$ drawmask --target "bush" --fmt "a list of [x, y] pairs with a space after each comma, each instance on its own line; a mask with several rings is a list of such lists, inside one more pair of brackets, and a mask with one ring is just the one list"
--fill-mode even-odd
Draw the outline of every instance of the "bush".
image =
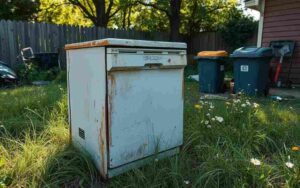
[[32, 63], [28, 64], [20, 64], [16, 67], [16, 71], [19, 78], [22, 83], [30, 83], [34, 81], [38, 81], [43, 80], [50, 81], [55, 80], [59, 72], [59, 69], [56, 67], [52, 68], [48, 70], [43, 70], [39, 68], [36, 64]]
[[237, 8], [233, 8], [227, 19], [227, 20], [221, 27], [220, 25], [219, 31], [222, 37], [227, 44], [232, 48], [231, 50], [241, 47], [245, 45], [249, 39], [251, 39], [257, 30], [258, 26], [258, 22], [254, 21], [253, 17], [250, 17], [243, 14], [243, 11]]

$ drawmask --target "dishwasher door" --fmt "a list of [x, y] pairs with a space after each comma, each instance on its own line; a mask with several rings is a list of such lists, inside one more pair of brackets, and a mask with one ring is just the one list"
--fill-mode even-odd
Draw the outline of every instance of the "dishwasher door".
[[[130, 53], [107, 54], [108, 72], [108, 122], [109, 144], [109, 168], [114, 168], [160, 152], [179, 147], [183, 141], [183, 68], [186, 63], [186, 56], [179, 51], [176, 54], [173, 50], [171, 55], [160, 50], [154, 51], [152, 50], [150, 55], [149, 51]], [[109, 64], [117, 66], [117, 69], [112, 65], [109, 69]], [[170, 61], [175, 63], [170, 65]]]

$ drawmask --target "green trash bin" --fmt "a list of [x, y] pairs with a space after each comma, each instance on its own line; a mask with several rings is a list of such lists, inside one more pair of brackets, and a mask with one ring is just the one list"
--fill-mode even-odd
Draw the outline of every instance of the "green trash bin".
[[200, 87], [200, 91], [204, 93], [218, 93], [223, 92], [224, 76], [224, 68], [225, 60], [228, 56], [228, 53], [225, 51], [203, 51], [198, 53], [196, 59], [198, 63], [199, 81]]
[[271, 48], [242, 47], [244, 48], [236, 49], [230, 57], [233, 58], [234, 68], [234, 89], [236, 93], [240, 92], [244, 93], [248, 95], [267, 95], [269, 90], [269, 71], [271, 58], [273, 57], [273, 53]]

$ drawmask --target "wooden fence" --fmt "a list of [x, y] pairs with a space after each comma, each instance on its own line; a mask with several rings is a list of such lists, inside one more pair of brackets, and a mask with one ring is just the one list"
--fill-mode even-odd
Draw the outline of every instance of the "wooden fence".
[[[216, 32], [202, 32], [204, 33], [199, 33], [199, 34], [193, 37], [189, 40], [187, 42], [189, 45], [189, 49], [188, 47], [189, 54], [195, 54], [200, 51], [215, 50], [225, 50], [229, 52], [232, 52], [232, 47], [227, 44], [226, 43], [222, 38], [220, 34]], [[257, 36], [256, 32], [251, 39], [250, 39], [246, 42], [245, 46], [256, 46], [257, 44]]]
[[78, 27], [74, 26], [58, 25], [43, 23], [36, 23], [16, 21], [10, 21], [0, 20], [0, 60], [12, 65], [16, 62], [16, 57], [20, 54], [20, 50], [25, 47], [32, 47], [34, 52], [58, 52], [61, 54], [60, 57], [62, 62], [65, 62], [65, 56], [63, 48], [65, 44], [73, 43], [105, 38], [117, 38], [138, 39], [159, 40], [164, 41], [168, 40], [168, 34], [156, 32], [152, 33], [148, 32], [140, 32], [132, 30], [120, 30], [108, 29], [97, 27]]
[[[57, 25], [45, 23], [38, 23], [15, 21], [10, 21], [0, 20], [0, 61], [4, 61], [12, 66], [16, 63], [17, 57], [20, 53], [20, 49], [31, 46], [34, 52], [59, 52], [62, 65], [65, 65], [65, 56], [64, 45], [69, 43], [80, 42], [105, 38], [116, 38], [139, 39], [163, 41], [168, 41], [169, 37], [168, 33], [154, 32], [142, 32], [131, 30], [123, 30], [109, 29], [97, 27], [81, 27], [62, 25]], [[203, 50], [207, 50], [230, 49], [217, 33], [211, 32], [207, 32], [205, 33], [200, 33], [188, 41], [183, 39], [181, 40], [188, 42], [189, 49], [188, 50], [190, 54], [194, 54], [199, 51]]]

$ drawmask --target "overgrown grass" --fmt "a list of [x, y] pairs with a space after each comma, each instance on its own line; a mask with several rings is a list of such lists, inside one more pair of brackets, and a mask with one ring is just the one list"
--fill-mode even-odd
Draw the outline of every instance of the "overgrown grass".
[[[108, 187], [260, 187], [300, 187], [300, 151], [292, 151], [292, 146], [300, 146], [300, 101], [292, 101], [279, 103], [266, 99], [251, 99], [244, 97], [227, 101], [205, 101], [199, 102], [198, 83], [187, 82], [185, 90], [185, 120], [184, 139], [185, 143], [180, 154], [172, 158], [152, 162], [144, 167], [130, 171], [109, 181]], [[56, 84], [44, 87], [27, 87], [10, 90], [0, 90], [0, 187], [78, 187], [101, 186], [97, 172], [86, 154], [82, 154], [69, 145], [69, 136], [67, 120], [67, 110], [65, 86]], [[260, 161], [261, 165], [255, 165], [249, 161], [253, 158]], [[290, 169], [285, 162], [291, 162], [294, 166]]]

